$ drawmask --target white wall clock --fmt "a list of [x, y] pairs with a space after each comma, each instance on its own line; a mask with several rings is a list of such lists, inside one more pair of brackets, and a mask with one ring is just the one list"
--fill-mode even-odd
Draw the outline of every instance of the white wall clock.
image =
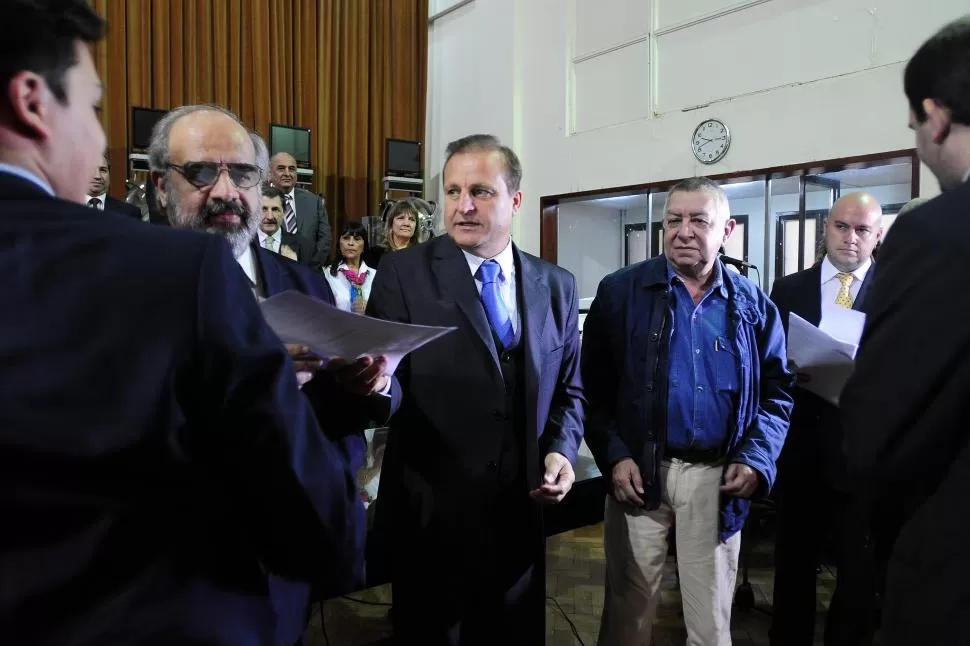
[[729, 149], [731, 142], [731, 136], [728, 127], [720, 120], [711, 118], [700, 123], [693, 132], [691, 143], [691, 149], [697, 160], [704, 164], [713, 164], [724, 158]]

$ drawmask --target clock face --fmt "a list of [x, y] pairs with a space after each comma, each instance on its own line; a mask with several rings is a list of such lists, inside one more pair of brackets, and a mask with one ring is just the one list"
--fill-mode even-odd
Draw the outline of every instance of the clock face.
[[700, 124], [695, 130], [692, 137], [691, 145], [693, 153], [700, 162], [706, 164], [712, 164], [722, 159], [728, 151], [731, 142], [729, 130], [721, 121], [714, 119], [708, 119]]

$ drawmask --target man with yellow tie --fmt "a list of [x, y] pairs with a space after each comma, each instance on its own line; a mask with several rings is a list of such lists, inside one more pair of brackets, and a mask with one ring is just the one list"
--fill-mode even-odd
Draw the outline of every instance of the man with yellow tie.
[[[778, 463], [778, 477], [774, 495], [778, 503], [779, 526], [776, 539], [773, 620], [770, 636], [772, 646], [811, 646], [816, 617], [816, 573], [824, 545], [835, 545], [834, 553], [826, 561], [834, 560], [837, 570], [836, 589], [825, 621], [825, 646], [854, 646], [871, 644], [876, 622], [874, 572], [865, 539], [867, 529], [864, 515], [858, 510], [848, 484], [842, 450], [842, 429], [837, 408], [806, 390], [796, 387], [789, 434]], [[834, 204], [824, 225], [824, 258], [811, 268], [775, 280], [770, 297], [780, 311], [786, 330], [791, 312], [816, 325], [838, 308], [860, 309], [875, 266], [871, 256], [882, 235], [882, 208], [871, 195], [860, 192], [845, 195]]]

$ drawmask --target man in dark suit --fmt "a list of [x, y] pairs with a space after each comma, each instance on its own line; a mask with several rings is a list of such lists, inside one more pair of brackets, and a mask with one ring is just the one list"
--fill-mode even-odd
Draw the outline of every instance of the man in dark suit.
[[283, 196], [284, 208], [284, 229], [291, 233], [297, 234], [310, 241], [316, 251], [315, 263], [321, 267], [328, 264], [332, 237], [331, 227], [323, 197], [296, 186], [297, 178], [297, 163], [290, 153], [280, 152], [273, 156], [270, 162], [269, 178], [273, 186], [280, 190]]
[[[787, 440], [779, 460], [779, 472], [775, 495], [779, 508], [779, 523], [776, 541], [771, 643], [775, 646], [813, 645], [816, 610], [816, 571], [827, 537], [835, 536], [836, 588], [827, 615], [824, 643], [828, 646], [860, 646], [871, 643], [876, 625], [874, 579], [870, 555], [866, 545], [867, 524], [865, 510], [860, 508], [847, 483], [842, 447], [843, 437], [838, 408], [808, 391], [799, 387], [794, 390], [795, 404]], [[874, 271], [872, 254], [882, 235], [882, 209], [873, 196], [859, 192], [845, 195], [834, 204], [824, 224], [824, 259], [812, 268], [775, 280], [770, 298], [778, 307], [787, 332], [791, 312], [815, 325], [841, 308], [861, 309]]]
[[141, 210], [136, 206], [109, 196], [107, 192], [110, 186], [110, 157], [106, 150], [96, 172], [91, 178], [87, 194], [87, 202], [88, 206], [102, 210], [113, 211], [132, 218], [142, 220]]
[[17, 306], [0, 308], [0, 516], [0, 643], [48, 645], [179, 644], [273, 646], [303, 630], [272, 585], [273, 577], [331, 585], [361, 577], [358, 554], [364, 517], [347, 460], [321, 431], [298, 387], [287, 352], [263, 320], [225, 242], [215, 236], [147, 226], [111, 212], [100, 213], [84, 205], [88, 179], [98, 164], [106, 141], [95, 109], [102, 91], [88, 45], [102, 36], [104, 25], [85, 0], [7, 0], [3, 16], [21, 26], [0, 43], [0, 266], [6, 272], [5, 299]]
[[521, 167], [515, 153], [490, 135], [474, 135], [449, 144], [444, 168], [445, 218], [449, 235], [386, 256], [373, 284], [367, 312], [372, 316], [415, 324], [454, 326], [457, 330], [406, 358], [397, 371], [403, 392], [401, 408], [391, 420], [374, 522], [389, 542], [394, 603], [394, 635], [400, 643], [442, 644], [542, 644], [544, 639], [544, 537], [539, 503], [556, 503], [566, 495], [575, 479], [572, 468], [582, 436], [583, 399], [578, 371], [578, 304], [575, 279], [566, 271], [523, 252], [510, 242], [511, 219], [521, 206]]
[[319, 271], [322, 269], [316, 264], [314, 247], [308, 240], [296, 234], [286, 231], [283, 226], [284, 211], [282, 193], [273, 186], [265, 186], [262, 190], [262, 216], [257, 234], [257, 241], [260, 247], [277, 254], [289, 258]]
[[866, 299], [867, 323], [853, 374], [840, 397], [849, 469], [878, 514], [891, 509], [897, 516], [896, 530], [874, 533], [875, 548], [890, 551], [883, 616], [883, 636], [886, 646], [919, 644], [929, 646], [967, 643], [967, 618], [970, 608], [966, 582], [970, 577], [970, 525], [967, 520], [970, 503], [970, 329], [966, 322], [970, 309], [963, 271], [970, 253], [970, 37], [969, 15], [944, 27], [920, 47], [905, 69], [904, 82], [919, 157], [938, 178], [943, 194], [896, 221], [880, 250], [878, 270]]

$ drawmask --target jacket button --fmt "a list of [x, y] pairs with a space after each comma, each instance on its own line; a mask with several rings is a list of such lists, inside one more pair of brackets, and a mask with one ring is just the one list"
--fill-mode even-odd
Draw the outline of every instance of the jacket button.
[[511, 353], [509, 352], [503, 352], [501, 356], [501, 360], [504, 362], [508, 362], [511, 361]]
[[653, 392], [654, 390], [654, 384], [651, 382], [647, 384], [646, 387], [647, 392]]
[[492, 461], [490, 461], [486, 466], [488, 471], [494, 472], [497, 470], [498, 466], [496, 462]]
[[659, 339], [659, 334], [656, 332], [654, 332], [650, 334], [649, 339], [651, 342], [657, 342]]
[[502, 411], [498, 409], [493, 409], [492, 414], [494, 419], [501, 421], [504, 419], [504, 415]]

